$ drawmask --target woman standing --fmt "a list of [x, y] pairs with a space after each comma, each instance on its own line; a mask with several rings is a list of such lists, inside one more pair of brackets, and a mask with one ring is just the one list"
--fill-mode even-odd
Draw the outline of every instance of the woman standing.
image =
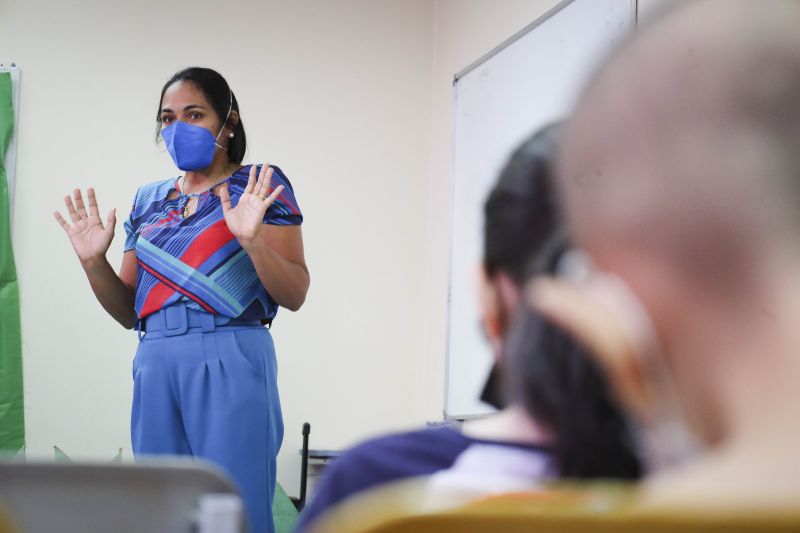
[[99, 302], [123, 327], [139, 329], [140, 343], [133, 363], [134, 391], [131, 428], [134, 454], [176, 454], [203, 457], [219, 464], [229, 473], [242, 492], [250, 525], [253, 532], [273, 531], [271, 508], [275, 482], [276, 458], [283, 436], [274, 347], [266, 325], [272, 322], [280, 305], [294, 311], [303, 305], [310, 281], [304, 258], [301, 228], [302, 218], [290, 182], [277, 166], [241, 165], [247, 144], [237, 101], [223, 76], [210, 69], [193, 67], [177, 72], [163, 87], [157, 115], [159, 133], [182, 176], [144, 185], [137, 191], [129, 220], [125, 221], [126, 241], [119, 276], [112, 269], [105, 255], [114, 236], [115, 210], [110, 211], [105, 227], [101, 221], [93, 188], [87, 191], [88, 211], [79, 189], [64, 199], [72, 224], [67, 223], [58, 212], [55, 217], [67, 233]]

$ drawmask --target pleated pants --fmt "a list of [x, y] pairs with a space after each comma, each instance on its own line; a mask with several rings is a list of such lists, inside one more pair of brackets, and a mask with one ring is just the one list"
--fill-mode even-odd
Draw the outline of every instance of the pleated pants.
[[283, 424], [277, 385], [277, 367], [273, 341], [267, 328], [256, 324], [226, 323], [220, 317], [190, 309], [180, 303], [148, 317], [133, 364], [134, 390], [131, 423], [132, 445], [136, 458], [151, 455], [186, 455], [204, 458], [220, 466], [236, 484], [243, 498], [247, 520], [253, 533], [273, 533], [272, 506], [276, 480], [276, 459], [283, 437]]

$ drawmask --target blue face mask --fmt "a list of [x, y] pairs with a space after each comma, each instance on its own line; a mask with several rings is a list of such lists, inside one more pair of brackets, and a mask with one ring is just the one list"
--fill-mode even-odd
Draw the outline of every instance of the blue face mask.
[[182, 171], [194, 171], [208, 168], [213, 161], [216, 147], [226, 149], [217, 143], [219, 136], [223, 131], [232, 110], [232, 92], [231, 95], [231, 104], [219, 133], [214, 137], [210, 131], [202, 127], [188, 124], [177, 120], [162, 130], [161, 134], [168, 150], [176, 166]]
[[194, 171], [210, 167], [214, 157], [217, 139], [205, 128], [176, 121], [161, 131], [167, 148], [176, 166], [180, 169], [186, 171]]

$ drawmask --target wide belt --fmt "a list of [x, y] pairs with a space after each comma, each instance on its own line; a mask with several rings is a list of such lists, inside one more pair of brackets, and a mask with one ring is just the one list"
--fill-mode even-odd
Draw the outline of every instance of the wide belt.
[[237, 319], [188, 308], [185, 303], [178, 303], [158, 311], [138, 321], [137, 329], [141, 340], [144, 332], [150, 333], [159, 332], [159, 336], [174, 336], [183, 335], [192, 330], [207, 332], [213, 332], [219, 327], [247, 327], [262, 326], [260, 321], [249, 321]]

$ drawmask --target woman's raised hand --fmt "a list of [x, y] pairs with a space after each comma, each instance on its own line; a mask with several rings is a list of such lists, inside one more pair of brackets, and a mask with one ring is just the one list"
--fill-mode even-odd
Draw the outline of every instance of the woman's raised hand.
[[100, 218], [94, 189], [90, 187], [87, 191], [88, 203], [88, 213], [85, 207], [80, 189], [73, 190], [74, 201], [68, 194], [64, 199], [66, 208], [72, 222], [71, 226], [57, 210], [54, 214], [57, 221], [66, 232], [75, 251], [82, 263], [90, 262], [101, 257], [104, 257], [114, 237], [114, 230], [116, 222], [115, 209], [111, 210], [108, 215], [105, 228]]
[[225, 220], [230, 231], [239, 241], [244, 249], [254, 240], [262, 226], [264, 216], [268, 208], [281, 193], [284, 189], [284, 185], [279, 185], [270, 193], [269, 189], [272, 182], [273, 169], [266, 164], [261, 169], [258, 179], [256, 181], [256, 165], [251, 166], [247, 185], [236, 206], [232, 208], [227, 183], [220, 187], [219, 193]]

